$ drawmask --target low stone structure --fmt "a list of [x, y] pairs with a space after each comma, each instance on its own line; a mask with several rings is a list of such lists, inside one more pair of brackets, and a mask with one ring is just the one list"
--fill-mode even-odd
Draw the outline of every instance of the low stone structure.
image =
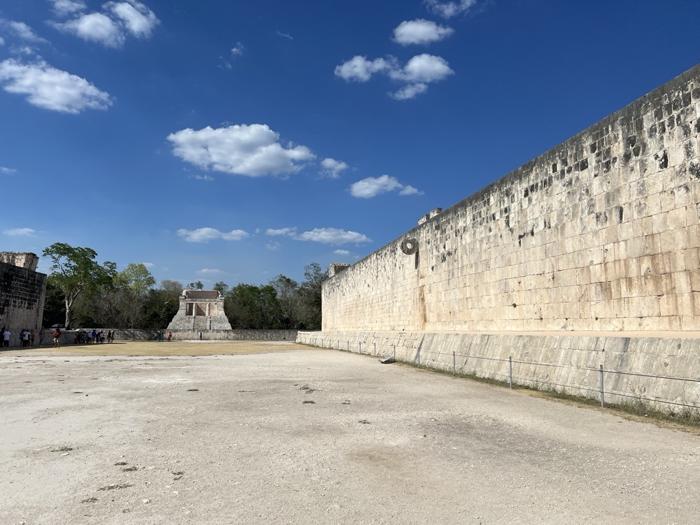
[[34, 253], [25, 253], [0, 252], [0, 329], [6, 326], [12, 333], [11, 346], [19, 345], [19, 335], [22, 330], [26, 329], [34, 331], [35, 339], [39, 337], [42, 324], [47, 275], [36, 272], [39, 257]]
[[197, 290], [184, 290], [180, 298], [179, 310], [167, 328], [171, 331], [183, 331], [198, 332], [228, 330], [232, 329], [224, 310], [224, 299], [222, 294], [215, 290], [211, 291]]
[[473, 376], [540, 390], [553, 391], [596, 400], [615, 405], [645, 405], [663, 412], [679, 414], [690, 413], [697, 417], [700, 401], [700, 338], [670, 334], [666, 337], [622, 336], [611, 333], [511, 333], [504, 331], [497, 333], [460, 333], [409, 331], [336, 331], [332, 332], [298, 332], [297, 343], [379, 357], [393, 357], [398, 361], [446, 372]]

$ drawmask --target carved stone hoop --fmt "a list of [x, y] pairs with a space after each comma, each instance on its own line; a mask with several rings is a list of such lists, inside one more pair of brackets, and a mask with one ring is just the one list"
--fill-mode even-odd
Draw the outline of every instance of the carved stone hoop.
[[418, 244], [417, 239], [409, 238], [402, 241], [400, 247], [402, 252], [407, 255], [411, 255], [415, 254], [418, 250]]

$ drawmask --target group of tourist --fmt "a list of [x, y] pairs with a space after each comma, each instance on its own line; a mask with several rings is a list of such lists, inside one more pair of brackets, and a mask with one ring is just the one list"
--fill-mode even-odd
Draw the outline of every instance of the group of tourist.
[[[27, 348], [33, 346], [35, 341], [35, 334], [34, 330], [22, 329], [19, 334], [20, 341], [23, 348]], [[2, 348], [9, 348], [11, 343], [12, 337], [12, 331], [8, 328], [4, 326], [0, 331], [0, 335], [2, 339]]]
[[105, 337], [104, 331], [94, 329], [91, 331], [86, 332], [79, 329], [75, 334], [74, 344], [92, 344], [113, 343], [115, 336], [113, 330], [109, 330]]

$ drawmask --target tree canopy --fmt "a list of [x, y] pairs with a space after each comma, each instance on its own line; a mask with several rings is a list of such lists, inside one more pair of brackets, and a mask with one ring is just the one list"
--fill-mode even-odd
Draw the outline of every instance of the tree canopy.
[[[57, 243], [44, 250], [44, 255], [51, 257], [51, 273], [48, 281], [44, 320], [46, 327], [63, 322], [66, 327], [74, 326], [112, 328], [165, 329], [176, 313], [183, 288], [182, 283], [171, 280], [162, 280], [159, 285], [147, 267], [140, 263], [129, 264], [119, 272], [115, 263], [106, 262], [101, 265], [97, 262], [97, 253], [89, 248], [72, 247], [63, 243]], [[279, 275], [269, 283], [259, 285], [243, 283], [231, 287], [221, 280], [212, 287], [225, 297], [225, 311], [233, 329], [321, 329], [321, 284], [326, 275], [317, 263], [305, 267], [304, 280], [300, 283], [284, 275]], [[204, 284], [200, 281], [187, 284], [190, 289], [204, 289]]]

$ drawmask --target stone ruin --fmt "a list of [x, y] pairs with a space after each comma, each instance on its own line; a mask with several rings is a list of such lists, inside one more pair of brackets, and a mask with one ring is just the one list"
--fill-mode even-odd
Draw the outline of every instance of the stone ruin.
[[227, 330], [233, 330], [224, 311], [224, 299], [222, 294], [215, 290], [211, 291], [195, 290], [184, 290], [180, 298], [179, 310], [169, 325], [167, 329], [171, 331], [194, 331], [201, 332]]
[[38, 335], [42, 325], [47, 275], [36, 272], [39, 258], [33, 253], [0, 252], [0, 329], [6, 326], [12, 333], [11, 346], [19, 345], [19, 333], [24, 329], [32, 330]]

